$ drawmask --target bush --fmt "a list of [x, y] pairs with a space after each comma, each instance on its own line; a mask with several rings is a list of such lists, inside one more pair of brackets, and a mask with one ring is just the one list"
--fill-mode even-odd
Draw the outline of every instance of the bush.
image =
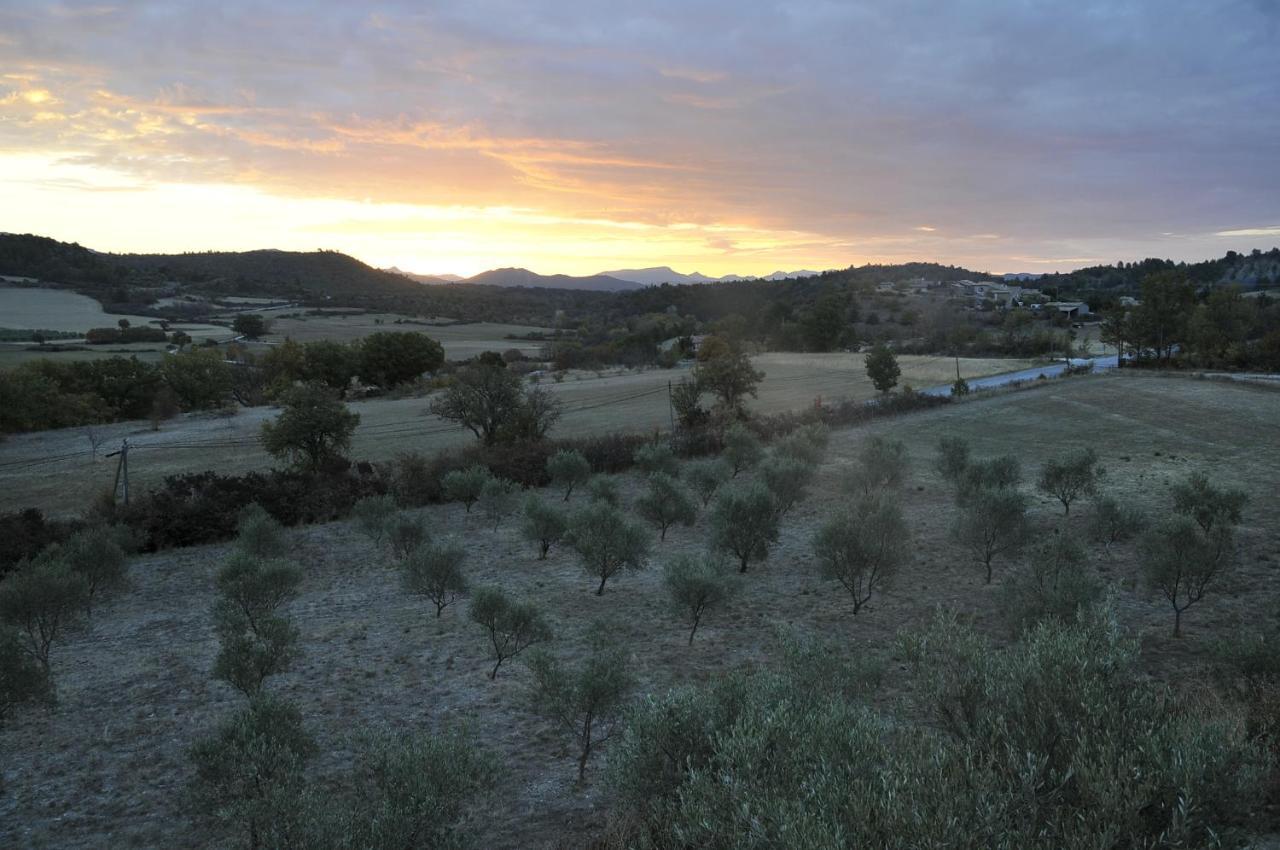
[[444, 496], [449, 501], [459, 501], [465, 504], [467, 513], [470, 513], [472, 506], [480, 499], [486, 484], [491, 478], [489, 470], [479, 465], [474, 465], [469, 468], [448, 473], [442, 480]]
[[701, 501], [704, 508], [708, 505], [718, 489], [732, 477], [732, 467], [726, 459], [719, 458], [692, 461], [687, 464], [685, 470], [685, 479]]
[[909, 468], [909, 460], [905, 445], [900, 441], [874, 436], [865, 442], [859, 452], [858, 462], [846, 482], [846, 489], [869, 497], [874, 492], [900, 488], [904, 482]]
[[1090, 528], [1094, 539], [1102, 543], [1108, 552], [1113, 544], [1131, 539], [1144, 530], [1148, 523], [1146, 515], [1139, 508], [1133, 507], [1113, 497], [1104, 496], [1096, 499]]
[[457, 543], [448, 543], [420, 546], [409, 553], [400, 564], [402, 580], [406, 591], [428, 598], [435, 605], [438, 619], [446, 607], [466, 592], [468, 584], [460, 568], [466, 556], [466, 550]]
[[65, 540], [76, 528], [75, 524], [48, 520], [39, 509], [28, 508], [20, 511], [0, 515], [0, 579], [21, 561], [31, 559], [48, 546]]
[[635, 463], [645, 475], [663, 474], [675, 478], [679, 476], [679, 461], [670, 445], [664, 442], [655, 442], [638, 448], [635, 453]]
[[764, 561], [767, 557], [770, 544], [777, 541], [779, 534], [779, 516], [775, 509], [775, 499], [767, 487], [757, 482], [744, 486], [723, 488], [713, 501], [710, 516], [710, 541], [712, 550], [731, 554], [739, 560], [739, 573], [746, 573], [750, 561]]
[[502, 521], [515, 511], [519, 496], [519, 486], [514, 482], [499, 478], [490, 478], [484, 482], [478, 502], [486, 518], [491, 521], [495, 532]]
[[674, 608], [691, 623], [687, 644], [692, 645], [694, 637], [707, 610], [722, 604], [737, 590], [736, 582], [721, 560], [708, 556], [699, 557], [682, 556], [668, 563], [664, 570], [663, 581]]
[[568, 527], [568, 518], [565, 512], [548, 503], [536, 494], [529, 494], [525, 499], [523, 520], [521, 531], [524, 537], [537, 545], [540, 560], [545, 560], [552, 546], [558, 543], [564, 536]]
[[127, 584], [128, 574], [127, 557], [119, 542], [119, 535], [112, 529], [102, 526], [95, 526], [76, 532], [57, 548], [57, 556], [74, 572], [84, 577], [87, 597], [87, 605], [92, 605], [96, 598], [120, 590]]
[[780, 518], [808, 496], [808, 487], [812, 481], [815, 473], [814, 467], [802, 461], [783, 456], [770, 458], [760, 466], [760, 476], [773, 499], [775, 513]]
[[586, 483], [591, 477], [591, 465], [581, 452], [572, 449], [558, 451], [547, 461], [547, 472], [552, 482], [555, 486], [563, 488], [564, 492], [563, 501], [568, 501], [575, 487]]
[[591, 480], [588, 486], [588, 492], [591, 502], [607, 504], [615, 507], [619, 505], [621, 500], [618, 482], [613, 478], [607, 475], [598, 475]]
[[50, 670], [50, 654], [53, 644], [69, 630], [78, 626], [88, 603], [88, 580], [54, 555], [45, 554], [19, 567], [0, 582], [0, 622], [19, 630], [23, 650], [36, 660], [47, 677]]
[[607, 580], [623, 570], [639, 570], [645, 566], [649, 550], [648, 535], [642, 527], [632, 522], [617, 508], [601, 502], [594, 502], [574, 512], [571, 516], [566, 541], [578, 554], [584, 569], [590, 574], [601, 579], [595, 595], [603, 595]]
[[375, 544], [380, 544], [388, 532], [391, 521], [397, 512], [396, 500], [390, 495], [364, 497], [355, 503], [352, 510], [356, 527]]
[[400, 453], [389, 466], [390, 491], [397, 505], [403, 508], [421, 507], [431, 503], [441, 501], [443, 496], [440, 479], [442, 475], [439, 459], [429, 459], [419, 453]]
[[254, 503], [245, 507], [240, 513], [237, 524], [236, 549], [246, 555], [257, 558], [282, 558], [290, 549], [284, 538], [283, 530], [279, 522], [269, 515], [261, 505]]
[[552, 636], [551, 628], [538, 608], [532, 603], [513, 600], [496, 587], [480, 587], [473, 592], [469, 610], [470, 619], [482, 627], [488, 636], [495, 664], [489, 674], [491, 680], [496, 678], [497, 672], [503, 662], [518, 655], [530, 646], [551, 640]]
[[780, 439], [774, 447], [774, 457], [791, 459], [815, 467], [821, 464], [829, 438], [828, 432], [825, 426], [820, 424], [808, 424]]
[[896, 502], [884, 499], [865, 498], [851, 508], [832, 517], [822, 525], [814, 538], [813, 546], [823, 577], [837, 580], [851, 596], [855, 616], [878, 589], [883, 589], [893, 578], [908, 556], [910, 541], [900, 507]]
[[1015, 633], [1024, 632], [1044, 622], [1069, 624], [1101, 599], [1103, 590], [1101, 583], [1089, 568], [1084, 550], [1072, 538], [1055, 533], [1037, 548], [1028, 565], [1012, 573], [1002, 591], [1001, 614]]
[[422, 518], [407, 512], [400, 512], [393, 516], [386, 528], [386, 537], [393, 554], [397, 558], [402, 559], [418, 548], [430, 542], [431, 536]]
[[736, 477], [741, 472], [752, 468], [763, 459], [764, 450], [758, 438], [741, 423], [735, 423], [725, 431], [723, 456], [732, 468], [732, 477]]
[[[24, 647], [22, 638], [17, 630], [4, 624], [0, 629], [0, 729], [3, 729], [14, 708], [27, 703], [42, 702], [49, 705], [53, 704], [53, 689], [47, 672]], [[4, 783], [0, 780], [0, 793]]]
[[697, 506], [691, 494], [675, 479], [664, 473], [658, 472], [650, 475], [648, 479], [648, 490], [635, 501], [635, 509], [639, 515], [660, 529], [660, 539], [665, 541], [665, 533], [671, 525], [678, 523], [692, 527], [697, 515]]

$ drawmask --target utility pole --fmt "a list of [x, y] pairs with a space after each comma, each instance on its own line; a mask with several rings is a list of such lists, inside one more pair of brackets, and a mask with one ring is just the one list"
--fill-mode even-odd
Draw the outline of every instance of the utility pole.
[[128, 454], [129, 446], [128, 439], [124, 438], [120, 450], [110, 453], [105, 457], [119, 456], [112, 495], [114, 500], [123, 482], [123, 503], [127, 506], [129, 501]]
[[668, 384], [668, 394], [669, 408], [670, 424], [673, 435], [675, 431], [674, 408], [672, 383], [669, 379]]

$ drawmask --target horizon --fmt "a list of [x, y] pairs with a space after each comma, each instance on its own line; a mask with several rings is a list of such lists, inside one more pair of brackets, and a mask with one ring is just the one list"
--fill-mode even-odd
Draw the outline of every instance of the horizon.
[[78, 3], [34, 3], [0, 10], [0, 185], [7, 199], [0, 229], [37, 233], [115, 253], [257, 249], [338, 250], [379, 268], [467, 277], [502, 266], [578, 276], [614, 269], [669, 266], [715, 277], [920, 261], [1002, 273], [1049, 273], [1152, 256], [1190, 262], [1280, 238], [1279, 118], [1265, 104], [1280, 102], [1280, 6], [1255, 0], [1191, 3], [1098, 2], [1049, 8], [965, 0], [938, 12], [916, 4], [830, 4], [798, 0], [745, 9], [711, 4], [694, 12], [642, 3], [621, 16], [588, 4], [522, 4], [485, 0], [424, 10], [393, 4], [374, 12], [337, 4], [223, 5], [215, 16], [189, 3], [120, 7]]

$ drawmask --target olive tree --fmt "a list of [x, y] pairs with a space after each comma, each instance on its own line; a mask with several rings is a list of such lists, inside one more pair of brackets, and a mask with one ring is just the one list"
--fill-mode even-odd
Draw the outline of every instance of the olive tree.
[[552, 546], [560, 542], [568, 530], [568, 516], [564, 511], [547, 502], [536, 494], [531, 493], [525, 500], [521, 532], [524, 537], [534, 543], [539, 549], [539, 560], [545, 560]]
[[592, 502], [608, 504], [615, 507], [619, 505], [621, 500], [619, 486], [616, 479], [607, 475], [597, 475], [588, 483], [588, 491], [589, 497]]
[[730, 465], [734, 479], [741, 472], [753, 468], [763, 459], [765, 452], [760, 440], [744, 424], [736, 423], [725, 430], [723, 441], [724, 445], [723, 456]]
[[1013, 454], [984, 459], [971, 460], [964, 469], [957, 483], [956, 497], [958, 502], [963, 502], [975, 493], [984, 490], [1009, 490], [1018, 488], [1021, 477], [1021, 463]]
[[1232, 564], [1234, 553], [1234, 535], [1230, 525], [1214, 524], [1208, 533], [1190, 516], [1177, 515], [1151, 528], [1141, 540], [1140, 549], [1142, 572], [1148, 587], [1160, 593], [1170, 604], [1175, 613], [1173, 637], [1180, 637], [1183, 612], [1201, 600]]
[[86, 590], [86, 605], [90, 607], [95, 599], [126, 586], [128, 575], [127, 556], [116, 535], [111, 529], [103, 526], [95, 526], [75, 533], [58, 548], [58, 555], [72, 571], [84, 577]]
[[900, 567], [907, 559], [910, 547], [909, 536], [900, 506], [895, 500], [864, 498], [844, 511], [833, 516], [820, 527], [812, 543], [823, 577], [837, 580], [851, 596], [855, 616], [875, 592], [891, 582]]
[[220, 648], [212, 670], [214, 678], [224, 681], [251, 699], [261, 694], [268, 678], [288, 671], [299, 654], [298, 643], [299, 631], [287, 618], [274, 615], [261, 616], [251, 624], [241, 616], [224, 616], [219, 617], [217, 626], [220, 637]]
[[236, 550], [252, 557], [261, 558], [280, 558], [287, 554], [289, 547], [285, 540], [282, 526], [259, 503], [252, 503], [242, 510], [238, 518], [235, 545]]
[[80, 624], [88, 599], [88, 580], [82, 575], [75, 572], [62, 560], [51, 554], [43, 554], [31, 562], [21, 564], [0, 582], [0, 621], [19, 631], [22, 649], [36, 660], [47, 677], [50, 670], [50, 652], [55, 642], [67, 632]]
[[595, 595], [603, 595], [607, 580], [623, 570], [641, 570], [645, 565], [649, 550], [649, 536], [644, 528], [628, 519], [620, 509], [604, 503], [596, 502], [575, 511], [571, 517], [566, 542], [576, 551], [585, 571], [601, 578]]
[[634, 462], [645, 475], [664, 474], [674, 478], [679, 476], [679, 461], [670, 445], [664, 442], [655, 442], [639, 447], [634, 454]]
[[732, 466], [725, 458], [709, 458], [690, 462], [686, 466], [684, 478], [701, 500], [703, 507], [706, 507], [719, 488], [732, 477]]
[[1175, 483], [1173, 490], [1174, 509], [1176, 513], [1192, 518], [1205, 534], [1213, 534], [1216, 529], [1224, 527], [1232, 528], [1240, 523], [1248, 497], [1244, 492], [1237, 489], [1216, 486], [1202, 473], [1193, 473], [1184, 481]]
[[517, 656], [532, 645], [552, 640], [551, 628], [540, 611], [533, 603], [510, 599], [499, 587], [478, 587], [472, 594], [469, 610], [470, 619], [484, 629], [489, 640], [495, 664], [488, 675], [491, 680], [496, 678], [498, 670], [504, 661]]
[[478, 464], [463, 470], [455, 470], [448, 473], [441, 480], [444, 495], [447, 500], [463, 502], [466, 508], [466, 512], [470, 513], [472, 507], [480, 498], [484, 490], [485, 485], [492, 477], [488, 469]]
[[1026, 566], [1012, 572], [1003, 588], [1001, 614], [1015, 632], [1024, 632], [1044, 622], [1068, 624], [1076, 620], [1082, 611], [1097, 602], [1102, 596], [1103, 586], [1089, 567], [1084, 549], [1070, 535], [1054, 533], [1038, 545]]
[[1095, 492], [1101, 471], [1096, 451], [1090, 447], [1071, 451], [1059, 457], [1047, 461], [1042, 467], [1037, 486], [1041, 491], [1058, 499], [1064, 505], [1064, 515], [1069, 516], [1071, 505], [1079, 496]]
[[393, 515], [387, 522], [385, 529], [386, 540], [394, 556], [398, 558], [404, 558], [412, 551], [430, 542], [431, 535], [423, 519], [408, 512], [400, 512]]
[[760, 466], [760, 476], [773, 499], [775, 513], [779, 518], [789, 512], [794, 506], [807, 497], [809, 486], [816, 472], [815, 467], [793, 457], [776, 456], [768, 459]]
[[363, 497], [353, 505], [352, 512], [357, 528], [375, 544], [380, 544], [388, 532], [390, 522], [397, 512], [396, 500], [389, 495]]
[[520, 490], [519, 485], [512, 481], [497, 477], [490, 477], [483, 485], [478, 502], [485, 517], [492, 522], [492, 527], [495, 532], [502, 521], [514, 512], [518, 503]]
[[737, 590], [737, 583], [719, 558], [704, 555], [700, 557], [686, 556], [679, 557], [668, 563], [664, 569], [663, 581], [674, 608], [691, 623], [687, 644], [691, 645], [704, 615], [709, 609], [723, 604]]
[[536, 708], [572, 737], [579, 750], [577, 775], [579, 783], [584, 780], [587, 763], [593, 749], [610, 736], [624, 699], [633, 684], [627, 663], [627, 653], [617, 646], [596, 637], [588, 654], [578, 663], [570, 665], [545, 650], [535, 650], [529, 658], [528, 665], [534, 677], [534, 700]]
[[1020, 550], [1027, 540], [1030, 532], [1027, 514], [1027, 499], [1024, 494], [1012, 489], [980, 489], [965, 500], [952, 530], [953, 537], [984, 566], [987, 584], [992, 580], [992, 562], [996, 557], [1012, 555]]
[[710, 541], [712, 550], [731, 554], [738, 560], [740, 573], [746, 573], [750, 561], [764, 561], [767, 557], [770, 544], [777, 541], [779, 534], [779, 515], [776, 511], [774, 496], [767, 487], [757, 481], [745, 486], [728, 487], [721, 490], [713, 501], [710, 516]]
[[302, 578], [301, 570], [291, 562], [275, 559], [260, 559], [244, 553], [234, 553], [216, 576], [216, 586], [220, 596], [215, 603], [215, 619], [240, 618], [247, 622], [250, 628], [256, 628], [258, 622], [272, 615], [287, 602], [295, 597]]
[[970, 446], [963, 438], [947, 436], [942, 438], [939, 443], [935, 469], [942, 478], [958, 488], [962, 477], [968, 468], [970, 461]]
[[1104, 550], [1108, 552], [1113, 544], [1131, 539], [1144, 530], [1147, 525], [1147, 518], [1142, 510], [1110, 496], [1103, 496], [1095, 500], [1090, 526], [1091, 533], [1094, 539], [1104, 544]]
[[466, 556], [466, 549], [453, 542], [424, 545], [417, 548], [400, 562], [400, 571], [403, 584], [408, 592], [427, 597], [435, 606], [438, 619], [442, 614], [443, 610], [466, 592], [468, 584], [461, 568]]
[[648, 477], [648, 490], [636, 500], [634, 507], [638, 514], [660, 529], [660, 540], [665, 541], [665, 533], [672, 524], [679, 523], [686, 526], [692, 526], [697, 517], [697, 505], [690, 492], [675, 479], [663, 472], [655, 472]]
[[[20, 633], [10, 625], [0, 625], [0, 730], [4, 726], [13, 708], [26, 703], [43, 702], [52, 704], [53, 691], [48, 673], [24, 647]], [[0, 781], [0, 792], [4, 786]]]
[[592, 472], [590, 464], [586, 457], [577, 450], [566, 449], [558, 451], [548, 459], [546, 469], [553, 485], [564, 490], [563, 500], [568, 502], [575, 488], [590, 480]]
[[857, 462], [846, 480], [846, 489], [868, 496], [878, 491], [884, 491], [901, 487], [905, 480], [909, 465], [907, 450], [903, 442], [874, 435], [865, 442], [859, 451]]

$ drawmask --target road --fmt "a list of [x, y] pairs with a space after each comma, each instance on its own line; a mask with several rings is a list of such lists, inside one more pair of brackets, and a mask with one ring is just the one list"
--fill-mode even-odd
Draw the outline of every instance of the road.
[[[1094, 372], [1115, 368], [1119, 362], [1116, 355], [1106, 357], [1073, 359], [1039, 367], [985, 377], [966, 379], [971, 390], [989, 389], [1025, 381], [1037, 380], [1043, 375], [1046, 379], [1061, 376], [1069, 366], [1076, 367], [1091, 364]], [[926, 388], [919, 391], [925, 394], [935, 396], [950, 396], [953, 385], [948, 384]]]

